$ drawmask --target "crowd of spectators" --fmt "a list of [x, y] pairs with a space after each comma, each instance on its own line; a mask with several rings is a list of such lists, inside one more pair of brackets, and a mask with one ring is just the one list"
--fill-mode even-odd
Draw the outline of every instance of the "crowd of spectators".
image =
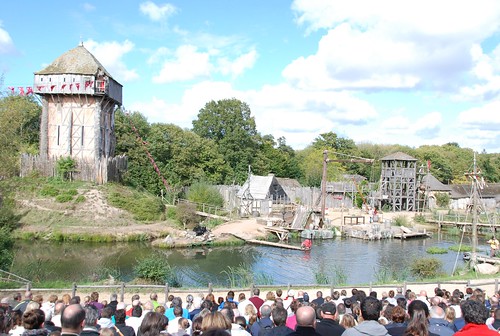
[[312, 300], [307, 292], [290, 290], [285, 293], [281, 290], [271, 291], [261, 296], [259, 288], [254, 288], [248, 299], [245, 293], [236, 294], [230, 290], [225, 297], [215, 298], [214, 294], [189, 294], [185, 298], [170, 296], [165, 304], [159, 303], [157, 294], [152, 293], [146, 301], [138, 295], [133, 295], [129, 303], [119, 302], [116, 294], [112, 294], [108, 300], [99, 300], [99, 293], [95, 292], [86, 298], [50, 295], [45, 302], [43, 295], [34, 295], [28, 290], [22, 298], [20, 292], [0, 300], [0, 335], [25, 336], [155, 336], [162, 334], [176, 336], [259, 336], [301, 336], [305, 335], [320, 336], [400, 335], [423, 336], [442, 336], [493, 335], [499, 333], [500, 323], [499, 293], [489, 296], [482, 290], [469, 288], [464, 293], [457, 289], [451, 292], [437, 287], [430, 296], [423, 290], [417, 293], [400, 288], [379, 294], [375, 291], [368, 293], [358, 289], [335, 291], [325, 298], [320, 290]]

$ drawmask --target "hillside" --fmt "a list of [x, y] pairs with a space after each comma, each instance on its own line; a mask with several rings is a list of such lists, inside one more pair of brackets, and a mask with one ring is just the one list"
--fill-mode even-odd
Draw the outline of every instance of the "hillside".
[[160, 199], [144, 192], [139, 192], [130, 188], [115, 184], [108, 184], [104, 186], [98, 186], [91, 183], [79, 182], [64, 182], [56, 180], [37, 178], [2, 180], [2, 189], [10, 192], [10, 196], [15, 200], [16, 211], [20, 216], [20, 226], [15, 232], [15, 236], [26, 238], [33, 236], [37, 238], [54, 239], [54, 235], [70, 236], [74, 240], [148, 240], [154, 238], [166, 236], [176, 230], [174, 221], [165, 219], [165, 211]]

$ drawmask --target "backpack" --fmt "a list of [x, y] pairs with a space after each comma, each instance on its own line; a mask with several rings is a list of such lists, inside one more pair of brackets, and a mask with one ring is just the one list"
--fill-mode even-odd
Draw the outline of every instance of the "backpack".
[[259, 326], [259, 330], [257, 335], [255, 336], [266, 336], [272, 328], [272, 326], [268, 325], [266, 326], [262, 325], [260, 319], [257, 323]]

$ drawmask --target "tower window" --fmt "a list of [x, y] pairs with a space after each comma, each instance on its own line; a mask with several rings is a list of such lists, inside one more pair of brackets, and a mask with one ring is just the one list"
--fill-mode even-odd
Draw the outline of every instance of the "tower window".
[[81, 145], [83, 148], [84, 144], [84, 126], [82, 126], [81, 129]]
[[60, 126], [57, 126], [57, 145], [60, 145]]

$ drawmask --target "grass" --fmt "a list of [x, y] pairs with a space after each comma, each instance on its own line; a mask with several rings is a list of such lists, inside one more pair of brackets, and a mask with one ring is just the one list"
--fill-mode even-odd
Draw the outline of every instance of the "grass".
[[399, 226], [399, 227], [403, 226], [407, 227], [411, 226], [410, 222], [409, 222], [407, 217], [399, 215], [393, 218], [393, 223], [395, 226]]
[[446, 248], [434, 247], [430, 247], [426, 249], [426, 252], [429, 254], [444, 254], [448, 253], [448, 250]]
[[41, 239], [59, 242], [90, 242], [99, 243], [122, 242], [145, 242], [150, 241], [155, 238], [166, 236], [170, 233], [164, 232], [158, 235], [153, 236], [146, 233], [133, 233], [126, 235], [120, 235], [92, 233], [63, 233], [59, 231], [47, 232], [34, 232], [16, 231], [13, 238], [25, 240], [37, 240]]
[[116, 207], [125, 210], [131, 213], [136, 220], [145, 222], [165, 219], [165, 207], [160, 198], [156, 197], [144, 192], [140, 192], [114, 183], [108, 183], [102, 188], [106, 191], [108, 203]]

